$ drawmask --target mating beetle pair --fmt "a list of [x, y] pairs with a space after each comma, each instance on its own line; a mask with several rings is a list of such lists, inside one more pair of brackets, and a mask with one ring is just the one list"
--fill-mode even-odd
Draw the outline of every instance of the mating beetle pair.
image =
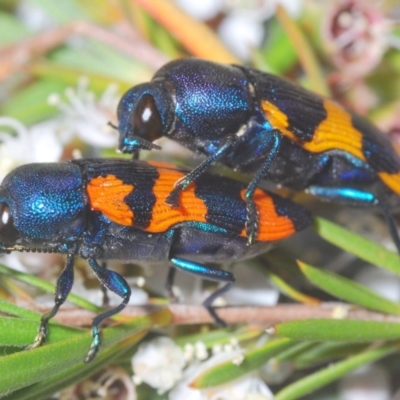
[[400, 254], [400, 241], [391, 212], [392, 208], [400, 204], [400, 158], [390, 141], [373, 125], [330, 99], [320, 97], [281, 78], [252, 69], [234, 65], [223, 65], [197, 59], [184, 59], [171, 62], [160, 69], [151, 81], [134, 87], [123, 96], [118, 107], [118, 129], [120, 133], [120, 150], [129, 153], [144, 149], [157, 148], [151, 142], [164, 135], [207, 157], [200, 165], [177, 183], [167, 200], [168, 204], [178, 207], [180, 192], [199, 177], [214, 162], [219, 161], [229, 167], [254, 175], [246, 191], [248, 215], [247, 232], [249, 243], [253, 242], [257, 233], [257, 215], [253, 197], [259, 183], [263, 178], [297, 191], [303, 190], [322, 199], [331, 200], [350, 205], [380, 208], [386, 219], [394, 242]]
[[[231, 273], [207, 266], [203, 263], [224, 263], [253, 256], [267, 249], [270, 242], [286, 238], [310, 225], [312, 220], [308, 211], [292, 202], [258, 188], [259, 182], [264, 178], [296, 190], [305, 190], [318, 197], [361, 206], [378, 207], [384, 212], [394, 241], [400, 253], [400, 242], [390, 209], [399, 203], [400, 185], [400, 160], [391, 143], [372, 125], [329, 99], [324, 99], [277, 77], [244, 67], [224, 65], [193, 59], [174, 61], [160, 69], [151, 82], [134, 87], [124, 95], [118, 108], [120, 150], [137, 154], [138, 150], [160, 148], [151, 142], [162, 136], [167, 136], [208, 157], [199, 167], [190, 172], [171, 166], [163, 166], [135, 161], [107, 160], [84, 160], [55, 164], [35, 164], [18, 168], [6, 177], [0, 189], [0, 251], [49, 251], [67, 253], [66, 267], [57, 281], [55, 307], [42, 317], [39, 333], [32, 347], [37, 347], [45, 340], [48, 320], [53, 317], [66, 298], [72, 286], [74, 257], [78, 255], [87, 259], [91, 268], [104, 286], [122, 297], [121, 305], [95, 317], [92, 328], [93, 342], [86, 361], [92, 360], [100, 346], [99, 324], [106, 318], [121, 311], [129, 301], [130, 289], [122, 276], [101, 266], [96, 260], [120, 259], [125, 260], [169, 261], [171, 267], [166, 286], [171, 289], [175, 268], [226, 284], [203, 303], [217, 322], [222, 323], [212, 306], [213, 300], [230, 288], [235, 279]], [[229, 179], [208, 174], [204, 171], [217, 160], [231, 167], [255, 175], [248, 186]]]

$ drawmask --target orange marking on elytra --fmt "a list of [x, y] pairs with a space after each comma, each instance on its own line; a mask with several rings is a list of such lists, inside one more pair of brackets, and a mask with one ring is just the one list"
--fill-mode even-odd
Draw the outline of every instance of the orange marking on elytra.
[[319, 124], [314, 133], [311, 141], [303, 141], [289, 129], [289, 124], [287, 115], [271, 102], [263, 101], [261, 105], [267, 119], [273, 127], [281, 131], [283, 135], [300, 145], [304, 149], [313, 153], [320, 153], [331, 150], [340, 150], [349, 153], [363, 161], [367, 161], [362, 150], [362, 133], [353, 127], [350, 114], [342, 107], [330, 99], [324, 99], [324, 107], [327, 113], [327, 117]]
[[399, 195], [400, 195], [400, 172], [399, 172], [392, 174], [384, 172], [378, 172], [378, 175], [381, 180], [392, 190]]
[[[288, 237], [296, 233], [296, 229], [291, 219], [285, 216], [281, 216], [277, 214], [272, 198], [260, 189], [256, 189], [253, 198], [255, 204], [258, 211], [258, 232], [256, 238], [259, 241], [277, 241]], [[245, 201], [245, 197], [246, 189], [243, 189], [240, 194], [242, 199]], [[246, 228], [244, 228], [239, 236], [246, 237]]]
[[179, 208], [174, 208], [166, 203], [166, 199], [174, 187], [175, 183], [181, 178], [186, 175], [182, 172], [160, 168], [158, 168], [159, 176], [156, 181], [153, 190], [156, 197], [156, 201], [152, 211], [152, 215], [150, 223], [146, 230], [148, 232], [163, 232], [167, 230], [172, 226], [178, 223], [189, 221], [206, 222], [207, 208], [203, 200], [195, 196], [196, 183], [192, 183], [180, 193], [180, 204]]
[[90, 205], [92, 209], [100, 212], [113, 222], [117, 223], [124, 226], [131, 226], [133, 223], [134, 213], [125, 202], [125, 198], [134, 190], [134, 186], [126, 184], [114, 175], [109, 175], [105, 176], [100, 176], [93, 179], [88, 183], [87, 190]]

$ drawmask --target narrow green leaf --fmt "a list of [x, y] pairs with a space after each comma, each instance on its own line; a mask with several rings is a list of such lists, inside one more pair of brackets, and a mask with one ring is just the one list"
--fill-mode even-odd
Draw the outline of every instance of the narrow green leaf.
[[[43, 378], [49, 378], [77, 365], [82, 363], [88, 351], [91, 341], [91, 335], [86, 332], [53, 344], [49, 344], [33, 350], [16, 353], [9, 356], [0, 358], [0, 396], [43, 380]], [[133, 335], [139, 334], [140, 335], [155, 325], [165, 325], [171, 322], [172, 316], [168, 309], [163, 309], [149, 315], [137, 318], [128, 324], [120, 325], [102, 330], [102, 343], [101, 352], [127, 339]]]
[[379, 295], [366, 287], [351, 280], [340, 276], [332, 272], [316, 268], [302, 262], [297, 262], [301, 270], [312, 283], [325, 291], [338, 298], [373, 310], [391, 314], [400, 315], [400, 304], [391, 301]]
[[132, 345], [136, 343], [144, 337], [146, 330], [133, 335], [127, 341], [102, 351], [89, 365], [82, 362], [77, 364], [73, 367], [54, 375], [50, 378], [44, 377], [44, 380], [37, 383], [16, 391], [7, 397], [8, 400], [32, 400], [43, 399], [49, 397], [58, 391], [75, 383], [83, 380], [94, 374], [97, 371], [123, 356]]
[[290, 39], [282, 27], [282, 25], [277, 23], [276, 19], [273, 18], [269, 21], [267, 38], [265, 46], [261, 51], [261, 56], [265, 63], [267, 63], [270, 69], [268, 72], [272, 72], [276, 74], [282, 74], [290, 68], [297, 62], [298, 58], [296, 51]]
[[276, 339], [270, 341], [263, 346], [250, 351], [246, 354], [243, 362], [238, 365], [232, 363], [232, 361], [227, 361], [209, 369], [196, 377], [189, 385], [194, 388], [201, 389], [208, 388], [220, 385], [238, 378], [258, 368], [268, 361], [273, 356], [293, 345], [293, 341], [286, 339]]
[[[0, 346], [9, 346], [24, 347], [32, 343], [37, 333], [39, 325], [40, 318], [37, 314], [35, 320], [29, 320], [17, 318], [5, 317], [0, 317]], [[77, 329], [54, 324], [50, 324], [48, 339], [48, 343], [51, 343], [70, 338], [70, 337], [81, 333], [82, 331]]]
[[314, 343], [313, 347], [308, 349], [308, 351], [299, 354], [294, 361], [295, 367], [297, 369], [307, 368], [321, 362], [325, 363], [329, 361], [335, 360], [357, 354], [365, 350], [369, 343], [341, 342], [323, 342], [319, 343]]
[[36, 312], [20, 307], [14, 304], [15, 303], [8, 302], [2, 299], [0, 299], [0, 312], [4, 314], [27, 319], [32, 319], [34, 320], [40, 318], [40, 314]]
[[400, 339], [400, 324], [396, 323], [377, 321], [351, 320], [311, 319], [313, 320], [305, 320], [285, 322], [275, 325], [274, 330], [276, 335], [286, 337], [295, 340], [323, 341], [327, 340], [336, 341], [360, 341], [365, 342], [379, 340], [395, 340]]
[[371, 363], [399, 350], [399, 344], [387, 344], [380, 347], [375, 347], [365, 351], [357, 355], [335, 364], [331, 364], [327, 367], [315, 373], [311, 374], [304, 378], [299, 380], [283, 389], [275, 395], [274, 400], [288, 400], [297, 399], [300, 397], [310, 393], [338, 379], [359, 367]]
[[59, 68], [63, 68], [67, 71], [80, 71], [80, 75], [99, 77], [103, 77], [108, 80], [108, 84], [113, 83], [129, 84], [142, 82], [150, 79], [154, 72], [137, 60], [125, 56], [113, 49], [105, 45], [94, 40], [86, 40], [84, 47], [79, 49], [66, 47], [58, 49], [49, 56], [48, 65], [54, 65]]
[[400, 276], [400, 256], [385, 249], [381, 246], [374, 242], [358, 235], [340, 226], [322, 218], [319, 217], [315, 219], [314, 226], [318, 234], [326, 240], [346, 251], [347, 251], [370, 263], [390, 271]]
[[286, 361], [290, 361], [297, 358], [300, 355], [304, 353], [308, 354], [309, 350], [313, 348], [317, 345], [313, 342], [303, 341], [301, 342], [295, 343], [293, 346], [284, 351], [283, 351], [277, 355], [274, 359], [279, 362]]
[[318, 305], [322, 302], [318, 299], [304, 294], [300, 292], [296, 289], [290, 285], [284, 280], [276, 274], [272, 272], [268, 272], [268, 276], [272, 283], [283, 293], [294, 300], [305, 304], [314, 305]]

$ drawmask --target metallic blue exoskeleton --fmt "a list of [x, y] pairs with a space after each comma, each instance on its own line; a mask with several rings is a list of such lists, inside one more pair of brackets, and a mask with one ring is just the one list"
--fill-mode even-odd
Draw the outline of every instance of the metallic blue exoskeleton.
[[212, 307], [212, 301], [230, 288], [234, 281], [232, 273], [205, 265], [204, 262], [225, 263], [254, 256], [267, 250], [270, 242], [285, 238], [309, 226], [312, 221], [310, 214], [300, 206], [278, 196], [259, 190], [256, 201], [262, 225], [261, 233], [253, 245], [248, 246], [244, 232], [246, 221], [246, 205], [242, 195], [246, 188], [243, 184], [223, 177], [207, 174], [195, 184], [179, 212], [164, 204], [165, 198], [172, 189], [177, 176], [184, 176], [187, 171], [166, 165], [161, 166], [139, 161], [92, 159], [64, 163], [30, 164], [18, 168], [7, 175], [0, 187], [0, 253], [18, 251], [59, 252], [67, 255], [66, 265], [57, 282], [54, 308], [42, 317], [39, 332], [31, 348], [39, 347], [45, 340], [48, 322], [57, 312], [66, 299], [72, 287], [74, 260], [75, 256], [84, 257], [103, 286], [123, 298], [120, 305], [99, 315], [93, 320], [92, 329], [93, 342], [85, 361], [90, 362], [99, 350], [100, 342], [99, 325], [104, 319], [121, 311], [129, 301], [131, 291], [123, 276], [100, 265], [97, 260], [160, 261], [172, 266], [168, 275], [167, 288], [171, 290], [175, 268], [225, 284], [203, 303], [217, 323], [223, 323]]
[[190, 58], [173, 61], [167, 64], [158, 71], [150, 82], [138, 85], [127, 91], [118, 105], [118, 129], [120, 133], [119, 149], [123, 152], [136, 153], [141, 149], [160, 148], [151, 142], [164, 135], [207, 157], [200, 165], [177, 183], [167, 200], [168, 205], [177, 206], [181, 191], [198, 178], [214, 161], [219, 161], [231, 168], [254, 174], [246, 192], [248, 215], [248, 239], [251, 244], [257, 232], [257, 218], [253, 201], [254, 193], [261, 179], [266, 179], [295, 190], [305, 190], [320, 198], [358, 206], [378, 207], [384, 212], [394, 241], [400, 254], [400, 240], [391, 214], [392, 206], [400, 205], [400, 159], [392, 144], [375, 126], [331, 100], [321, 97], [276, 76], [237, 65], [224, 65], [197, 59]]

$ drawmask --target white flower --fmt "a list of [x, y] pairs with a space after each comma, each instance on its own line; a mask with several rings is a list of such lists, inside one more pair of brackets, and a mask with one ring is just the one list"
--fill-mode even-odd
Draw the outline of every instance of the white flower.
[[225, 11], [227, 15], [221, 23], [218, 29], [218, 33], [225, 45], [236, 55], [243, 60], [250, 60], [252, 53], [252, 49], [259, 48], [265, 36], [265, 31], [263, 23], [274, 15], [277, 5], [280, 4], [292, 15], [297, 17], [300, 13], [302, 8], [302, 0], [260, 0], [247, 1], [241, 0], [225, 0]]
[[[3, 179], [6, 174], [16, 167], [20, 165], [32, 162], [54, 162], [59, 161], [63, 151], [63, 142], [56, 132], [57, 124], [56, 120], [51, 120], [40, 123], [28, 128], [16, 119], [9, 117], [0, 117], [0, 180]], [[12, 135], [8, 132], [1, 130], [2, 126], [4, 128], [11, 128], [16, 134]]]
[[115, 119], [115, 112], [119, 96], [118, 97], [115, 85], [111, 85], [96, 102], [94, 94], [88, 91], [88, 82], [87, 78], [81, 78], [76, 89], [68, 88], [65, 93], [69, 102], [63, 102], [58, 94], [50, 95], [49, 102], [57, 107], [62, 111], [61, 115], [43, 122], [27, 127], [16, 119], [9, 117], [0, 117], [0, 179], [3, 179], [6, 174], [19, 165], [36, 162], [56, 162], [60, 160], [64, 150], [64, 146], [77, 136], [83, 141], [90, 145], [98, 147], [116, 147], [118, 134], [115, 129], [108, 125], [109, 121]]
[[172, 388], [183, 376], [183, 369], [186, 363], [184, 353], [181, 348], [174, 343], [169, 337], [160, 337], [150, 341], [142, 343], [139, 347], [137, 352], [132, 359], [132, 367], [135, 375], [134, 380], [137, 382], [143, 381], [152, 387], [157, 389], [160, 395]]
[[243, 60], [248, 60], [251, 58], [252, 50], [260, 46], [264, 37], [264, 29], [262, 22], [253, 20], [253, 19], [241, 14], [232, 13], [223, 20], [218, 29], [218, 33], [225, 45], [236, 55]]
[[204, 0], [200, 1], [196, 0], [175, 0], [178, 5], [186, 12], [193, 17], [199, 20], [209, 20], [215, 17], [222, 9], [222, 5], [223, 1], [221, 0]]
[[55, 27], [59, 24], [50, 16], [50, 13], [46, 13], [43, 6], [42, 8], [37, 2], [29, 0], [21, 0], [16, 3], [16, 14], [23, 24], [25, 26], [34, 31], [38, 31], [43, 32], [47, 30]]
[[58, 94], [51, 95], [48, 100], [50, 104], [58, 107], [62, 113], [59, 119], [59, 128], [65, 137], [71, 138], [76, 135], [84, 142], [95, 147], [115, 147], [118, 139], [118, 134], [116, 130], [107, 124], [108, 122], [116, 119], [115, 113], [119, 98], [116, 85], [110, 85], [97, 101], [94, 94], [88, 90], [89, 80], [85, 77], [81, 77], [78, 82], [77, 88], [67, 88], [65, 92], [68, 102], [63, 102]]

